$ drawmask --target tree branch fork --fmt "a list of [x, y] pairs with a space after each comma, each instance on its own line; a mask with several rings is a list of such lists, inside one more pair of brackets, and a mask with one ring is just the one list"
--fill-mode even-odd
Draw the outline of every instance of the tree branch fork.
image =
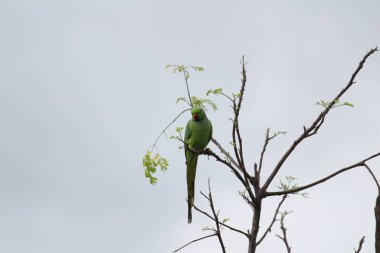
[[[237, 101], [232, 101], [232, 105], [234, 116], [232, 126], [233, 156], [214, 138], [211, 140], [219, 150], [224, 157], [217, 154], [209, 148], [202, 150], [198, 150], [188, 147], [185, 143], [185, 148], [196, 154], [214, 157], [218, 162], [222, 163], [228, 167], [242, 184], [245, 190], [249, 193], [245, 198], [253, 208], [253, 213], [251, 229], [247, 233], [220, 222], [218, 218], [218, 212], [216, 212], [213, 204], [210, 185], [208, 197], [203, 194], [208, 200], [212, 211], [211, 215], [194, 206], [195, 209], [215, 222], [214, 234], [199, 239], [202, 239], [217, 236], [223, 252], [225, 252], [224, 244], [221, 235], [220, 228], [224, 227], [230, 230], [241, 234], [248, 238], [249, 244], [248, 249], [248, 253], [255, 253], [257, 246], [261, 244], [267, 235], [271, 230], [273, 225], [277, 220], [277, 216], [281, 207], [288, 195], [297, 193], [313, 187], [329, 180], [342, 173], [352, 169], [362, 167], [367, 169], [375, 180], [380, 194], [380, 186], [367, 164], [367, 162], [380, 156], [380, 152], [374, 154], [360, 161], [340, 169], [329, 175], [308, 184], [290, 189], [279, 191], [268, 191], [269, 187], [280, 170], [289, 157], [294, 151], [304, 140], [317, 134], [319, 130], [325, 122], [328, 114], [334, 106], [352, 85], [355, 84], [355, 79], [369, 57], [378, 50], [377, 47], [367, 52], [359, 63], [345, 87], [339, 92], [316, 118], [309, 127], [303, 126], [303, 130], [299, 137], [293, 141], [293, 142], [276, 164], [270, 174], [265, 180], [263, 185], [261, 185], [261, 173], [263, 169], [265, 154], [271, 140], [285, 132], [274, 132], [271, 136], [270, 129], [266, 130], [265, 137], [258, 164], [254, 162], [253, 171], [253, 175], [248, 172], [244, 161], [243, 150], [243, 143], [239, 126], [239, 117], [246, 85], [247, 78], [246, 73], [246, 62], [242, 58], [242, 76], [240, 92]], [[266, 230], [264, 230], [260, 238], [258, 236], [260, 225], [261, 204], [264, 199], [271, 196], [283, 196], [278, 205], [271, 222]], [[279, 237], [285, 241], [286, 233], [286, 229], [282, 227], [283, 236]], [[360, 243], [358, 251], [359, 252], [364, 239]], [[290, 252], [290, 248], [287, 244], [287, 252]]]

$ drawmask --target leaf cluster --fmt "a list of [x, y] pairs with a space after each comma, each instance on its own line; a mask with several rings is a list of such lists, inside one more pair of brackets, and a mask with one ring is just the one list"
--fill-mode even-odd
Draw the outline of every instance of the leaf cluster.
[[[177, 140], [183, 143], [185, 143], [183, 138], [182, 135], [183, 127], [177, 127], [176, 129], [177, 135], [174, 135], [170, 136], [170, 140], [171, 139]], [[179, 149], [182, 149], [183, 147], [184, 146], [179, 146]]]
[[351, 103], [347, 102], [340, 102], [340, 100], [334, 100], [333, 102], [321, 100], [322, 101], [316, 102], [316, 105], [319, 105], [325, 108], [325, 109], [329, 107], [332, 102], [333, 104], [334, 105], [330, 108], [337, 108], [335, 107], [346, 106], [353, 107], [355, 106]]
[[191, 102], [185, 97], [178, 97], [176, 102], [177, 104], [181, 102], [183, 102], [192, 107], [191, 104], [195, 107], [197, 107], [195, 106], [202, 107], [206, 112], [207, 110], [207, 106], [211, 107], [214, 110], [212, 111], [216, 111], [217, 110], [217, 106], [212, 100], [208, 99], [199, 98], [195, 96], [191, 96]]
[[224, 93], [222, 88], [215, 88], [217, 89], [212, 89], [208, 90], [206, 94], [207, 96], [211, 94], [214, 95], [221, 95], [227, 98], [232, 102], [236, 102], [236, 99], [240, 97], [240, 93], [231, 93], [231, 96], [226, 94], [227, 93]]
[[[295, 182], [296, 178], [291, 176], [286, 176], [286, 181], [284, 181], [280, 180], [280, 186], [278, 186], [276, 187], [282, 191], [285, 191], [294, 190], [299, 188], [299, 185]], [[307, 193], [301, 193], [295, 192], [297, 193], [293, 193], [301, 196], [305, 198], [309, 198], [309, 194]]]
[[156, 173], [158, 166], [162, 172], [163, 172], [167, 171], [169, 164], [166, 158], [163, 157], [158, 153], [153, 156], [152, 152], [148, 151], [147, 151], [143, 158], [143, 164], [145, 176], [147, 178], [149, 178], [150, 184], [155, 185], [157, 182], [157, 178], [153, 176]]
[[187, 70], [191, 69], [197, 72], [203, 72], [204, 70], [204, 68], [200, 66], [189, 66], [181, 65], [169, 64], [165, 66], [165, 69], [169, 69], [169, 68], [173, 69], [173, 73], [179, 72], [177, 73], [183, 73], [185, 77], [186, 81], [190, 78], [190, 72]]

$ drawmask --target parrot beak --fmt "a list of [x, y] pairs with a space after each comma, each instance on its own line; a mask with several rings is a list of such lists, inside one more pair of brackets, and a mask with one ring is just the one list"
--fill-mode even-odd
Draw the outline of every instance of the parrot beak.
[[197, 121], [199, 120], [199, 116], [196, 112], [193, 116], [194, 120]]

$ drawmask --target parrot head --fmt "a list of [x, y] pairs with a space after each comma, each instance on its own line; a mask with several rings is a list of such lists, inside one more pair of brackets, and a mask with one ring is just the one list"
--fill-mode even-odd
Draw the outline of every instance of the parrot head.
[[205, 112], [202, 107], [193, 107], [191, 111], [192, 117], [194, 121], [199, 121], [203, 120], [206, 116]]

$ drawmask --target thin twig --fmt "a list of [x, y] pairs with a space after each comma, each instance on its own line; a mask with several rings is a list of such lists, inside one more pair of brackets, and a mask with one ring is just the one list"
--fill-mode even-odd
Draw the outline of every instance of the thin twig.
[[281, 158], [273, 170], [271, 174], [267, 179], [262, 188], [264, 192], [268, 188], [270, 184], [281, 168], [283, 164], [298, 145], [300, 143], [305, 139], [315, 134], [323, 123], [326, 116], [331, 109], [334, 105], [347, 90], [355, 83], [354, 81], [357, 75], [362, 68], [368, 57], [378, 50], [376, 46], [376, 48], [372, 49], [363, 57], [358, 66], [352, 75], [348, 83], [328, 105], [323, 112], [321, 112], [314, 122], [308, 128], [304, 127], [304, 131], [293, 143], [290, 147]]
[[156, 148], [156, 145], [158, 141], [162, 134], [164, 134], [169, 127], [183, 114], [186, 112], [192, 110], [190, 109], [186, 109], [184, 110], [173, 119], [161, 132], [156, 139], [153, 145], [152, 146], [152, 151], [155, 146]]
[[179, 251], [189, 245], [195, 242], [211, 237], [216, 236], [216, 233], [210, 235], [208, 235], [194, 240], [186, 244], [179, 248], [172, 252], [174, 253]]
[[380, 187], [379, 183], [371, 169], [369, 167], [366, 163], [364, 163], [364, 167], [366, 167], [366, 168], [371, 175], [375, 182], [377, 186], [378, 190], [378, 194], [380, 195]]
[[287, 229], [284, 224], [284, 222], [285, 216], [289, 213], [285, 211], [284, 213], [281, 213], [280, 228], [282, 232], [283, 236], [275, 235], [283, 241], [286, 247], [288, 253], [291, 253], [291, 247], [289, 245], [287, 237]]
[[188, 76], [187, 77], [186, 74], [189, 75], [187, 71], [188, 70], [184, 70], [183, 72], [185, 80], [187, 91], [189, 99], [190, 105], [192, 108], [193, 106], [193, 105], [191, 97], [189, 90], [188, 80]]
[[[251, 182], [253, 181], [253, 178], [244, 170], [240, 167], [240, 166], [231, 156], [221, 145], [221, 144], [217, 142], [218, 141], [213, 138], [211, 138], [211, 140], [219, 149], [235, 167], [243, 173], [245, 177], [245, 181], [240, 180], [241, 177], [239, 173], [239, 179], [243, 184], [247, 190], [249, 195], [250, 195], [251, 200], [247, 200], [250, 201], [248, 202], [252, 204], [255, 202], [255, 198], [253, 193], [248, 184], [247, 179]], [[235, 176], [236, 174], [234, 170]]]
[[[242, 139], [240, 134], [239, 121], [238, 119], [240, 111], [244, 93], [246, 84], [246, 73], [244, 57], [243, 55], [241, 62], [242, 64], [242, 78], [241, 82], [242, 82], [237, 105], [234, 99], [233, 103], [234, 119], [233, 121], [232, 136], [235, 155], [238, 162], [240, 166], [244, 171], [245, 169], [243, 154], [243, 148]], [[238, 148], [236, 140], [236, 136], [237, 134], [239, 144], [239, 148]]]
[[240, 111], [244, 93], [246, 84], [246, 79], [247, 81], [246, 74], [245, 64], [246, 64], [243, 54], [242, 61], [242, 79], [241, 81], [242, 83], [239, 96], [238, 103], [235, 114], [236, 126], [236, 132], [238, 137], [239, 145], [239, 152], [241, 161], [241, 165], [245, 171], [244, 159], [243, 154], [243, 146], [242, 139], [240, 134], [239, 121], [238, 119]]
[[241, 197], [245, 200], [250, 207], [254, 210], [255, 204], [246, 196], [245, 196], [244, 192], [239, 192]]
[[224, 159], [221, 158], [210, 149], [208, 148], [202, 150], [198, 150], [187, 146], [188, 145], [185, 145], [185, 149], [186, 149], [193, 153], [201, 155], [205, 155], [214, 157], [217, 161], [222, 163], [229, 167], [239, 180], [245, 185], [245, 182], [241, 175], [233, 165]]
[[233, 147], [236, 159], [239, 164], [239, 168], [240, 167], [244, 170], [241, 159], [239, 155], [239, 153], [236, 141], [236, 129], [238, 125], [236, 115], [236, 103], [235, 100], [233, 104], [233, 108], [235, 115], [235, 117], [233, 121], [232, 135]]
[[257, 241], [256, 246], [258, 246], [265, 238], [267, 234], [271, 231], [272, 227], [275, 222], [276, 221], [277, 221], [276, 217], [277, 217], [279, 210], [281, 206], [284, 202], [287, 197], [287, 195], [284, 195], [282, 199], [279, 203], [277, 207], [272, 220], [269, 226], [260, 239]]
[[[220, 222], [219, 221], [219, 225], [223, 226], [231, 230], [239, 233], [244, 235], [244, 236], [248, 237], [248, 234], [238, 229], [232, 227], [224, 223]], [[214, 221], [215, 222], [216, 222], [215, 218], [214, 218], [206, 212], [198, 208], [197, 206], [193, 205], [194, 209], [203, 214]]]
[[309, 188], [319, 184], [328, 180], [336, 176], [341, 173], [354, 168], [362, 166], [365, 166], [365, 162], [378, 156], [380, 156], [380, 152], [378, 153], [373, 155], [361, 161], [349, 166], [339, 170], [335, 172], [330, 175], [312, 183], [299, 187], [298, 188], [285, 191], [271, 192], [263, 192], [262, 195], [264, 197], [278, 195], [282, 195], [289, 194], [301, 191]]
[[216, 235], [218, 238], [223, 253], [227, 253], [226, 252], [223, 240], [221, 234], [220, 227], [220, 223], [219, 221], [217, 212], [215, 210], [212, 197], [210, 182], [210, 178], [208, 181], [209, 191], [208, 197], [206, 197], [206, 195], [201, 192], [202, 195], [207, 199], [208, 199], [210, 205], [214, 218], [214, 219], [216, 226]]
[[260, 174], [263, 162], [263, 160], [264, 154], [266, 150], [266, 148], [269, 142], [269, 133], [270, 129], [268, 128], [267, 127], [266, 134], [266, 135], [263, 148], [262, 147], [262, 151], [260, 157], [259, 165], [258, 170], [258, 174]]
[[359, 253], [361, 251], [363, 243], [364, 243], [365, 236], [363, 236], [359, 242], [359, 245], [357, 250], [354, 249], [354, 251], [355, 253]]
[[211, 140], [219, 149], [228, 159], [234, 166], [242, 172], [243, 172], [241, 167], [239, 165], [231, 156], [221, 145], [217, 140], [212, 137]]

